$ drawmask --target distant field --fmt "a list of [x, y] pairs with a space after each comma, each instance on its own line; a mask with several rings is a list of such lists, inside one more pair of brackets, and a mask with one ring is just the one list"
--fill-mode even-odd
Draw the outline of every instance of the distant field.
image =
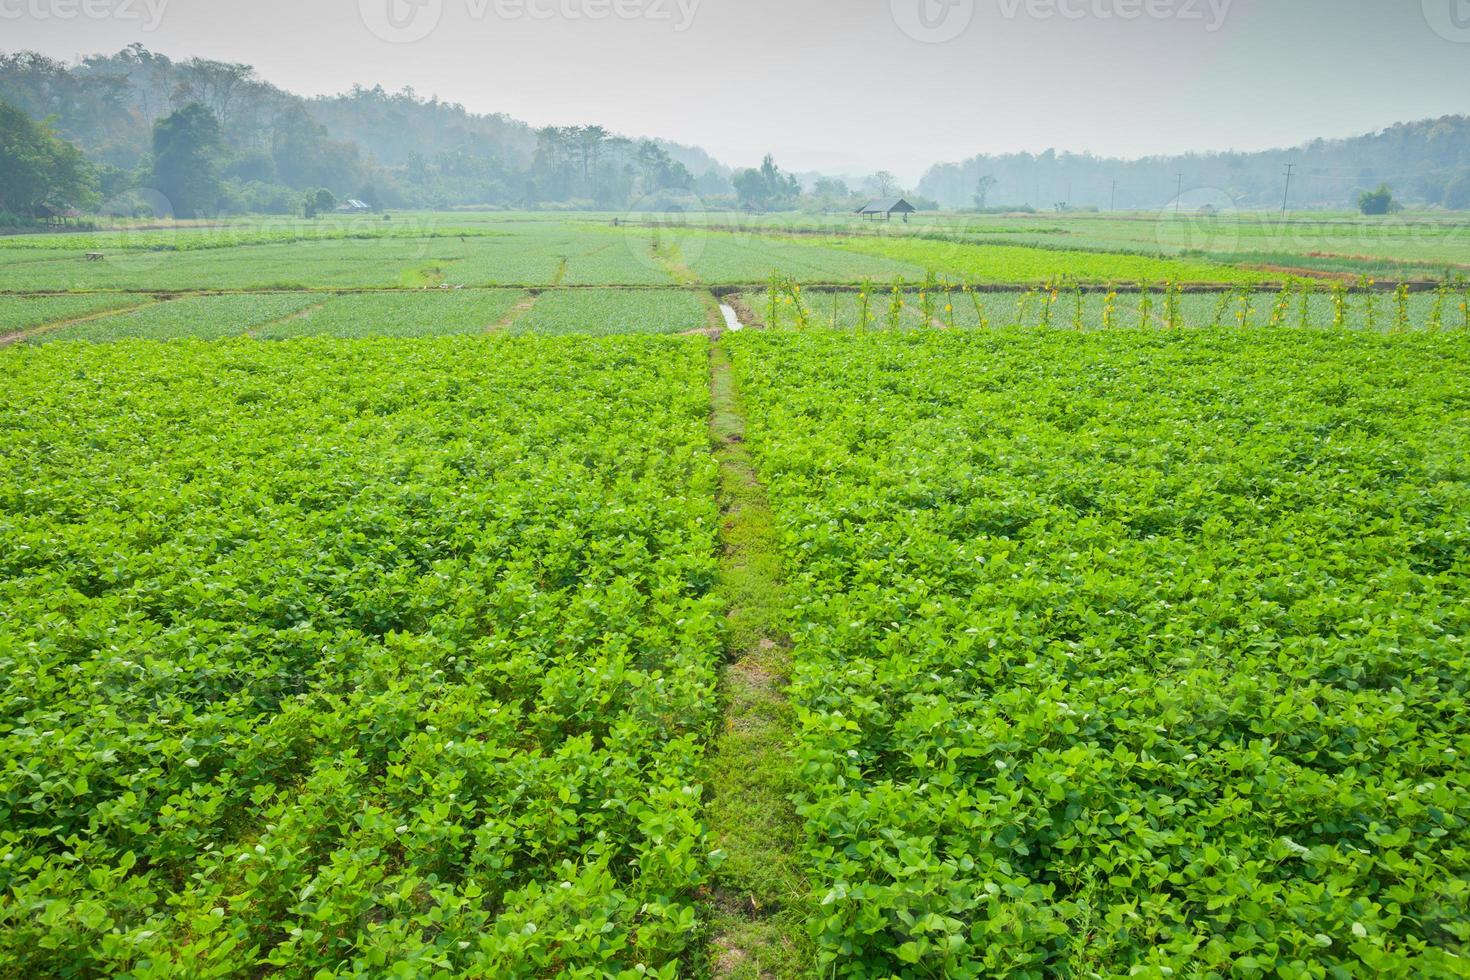
[[542, 293], [527, 313], [515, 322], [514, 332], [546, 335], [640, 333], [680, 333], [704, 327], [709, 323], [709, 309], [694, 293], [683, 291], [655, 290], [564, 290]]
[[305, 293], [186, 297], [154, 304], [139, 310], [111, 315], [40, 334], [33, 342], [86, 341], [101, 342], [131, 339], [171, 340], [186, 338], [216, 339], [240, 334], [305, 309], [314, 299]]
[[149, 298], [118, 295], [65, 295], [45, 297], [0, 297], [0, 336], [27, 331], [34, 328], [89, 316], [110, 310], [147, 303]]
[[[1380, 221], [1345, 216], [1286, 220], [1258, 215], [1005, 215], [919, 214], [910, 224], [865, 222], [848, 215], [626, 215], [402, 214], [390, 221], [358, 219], [232, 221], [206, 226], [0, 238], [0, 290], [384, 289], [441, 285], [547, 287], [562, 285], [665, 286], [696, 282], [715, 286], [760, 283], [776, 272], [810, 284], [922, 278], [928, 270], [977, 284], [1036, 285], [1064, 277], [1096, 282], [1262, 283], [1305, 272], [1420, 279], [1470, 272], [1470, 223], [1441, 216], [1391, 216]], [[103, 252], [102, 262], [86, 262], [87, 252]]]
[[351, 294], [327, 299], [318, 307], [260, 330], [258, 336], [266, 340], [305, 336], [354, 337], [416, 337], [484, 333], [508, 314], [524, 294], [515, 290], [474, 290], [452, 291], [433, 290], [425, 292]]
[[1438, 278], [1448, 270], [1470, 274], [1470, 216], [1445, 212], [1411, 213], [1371, 219], [1358, 214], [1295, 214], [1283, 219], [1278, 213], [1228, 213], [1208, 218], [1186, 208], [1181, 215], [1168, 211], [1154, 213], [993, 215], [954, 213], [921, 213], [908, 222], [870, 222], [851, 215], [650, 215], [651, 220], [713, 228], [738, 228], [740, 236], [831, 233], [847, 236], [933, 239], [972, 244], [1024, 246], [1037, 249], [1132, 254], [1165, 258], [1187, 258], [1207, 264], [1264, 266], [1273, 275], [1276, 268], [1380, 278]]

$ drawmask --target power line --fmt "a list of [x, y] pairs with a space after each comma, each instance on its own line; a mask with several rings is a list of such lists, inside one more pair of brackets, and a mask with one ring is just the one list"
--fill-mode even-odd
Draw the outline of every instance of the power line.
[[1176, 193], [1176, 216], [1182, 211], [1182, 188], [1184, 177], [1182, 173], [1178, 175], [1178, 187]]
[[1293, 163], [1288, 163], [1285, 176], [1286, 180], [1283, 200], [1282, 217], [1286, 217], [1288, 209], [1290, 185], [1295, 169], [1297, 165]]
[[1116, 200], [1117, 182], [1115, 178], [1112, 182], [1112, 187], [1109, 211], [1112, 212], [1116, 211]]

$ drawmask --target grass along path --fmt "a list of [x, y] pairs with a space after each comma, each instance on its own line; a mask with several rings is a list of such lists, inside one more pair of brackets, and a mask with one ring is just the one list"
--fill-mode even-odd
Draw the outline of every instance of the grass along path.
[[260, 324], [245, 332], [245, 336], [251, 339], [259, 339], [261, 332], [276, 326], [291, 322], [309, 316], [327, 305], [328, 300], [325, 299], [283, 317]]
[[485, 332], [495, 334], [507, 332], [519, 319], [530, 311], [537, 301], [540, 295], [539, 291], [530, 291], [521, 299], [498, 321], [487, 326]]
[[789, 681], [788, 608], [782, 585], [779, 545], [769, 504], [744, 441], [745, 421], [727, 350], [719, 343], [711, 344], [712, 442], [719, 465], [723, 554], [718, 587], [728, 606], [727, 661], [719, 687], [725, 715], [710, 756], [710, 798], [706, 813], [713, 844], [728, 855], [707, 897], [707, 916], [711, 925], [708, 970], [715, 979], [808, 977], [814, 961], [806, 931], [810, 890], [797, 862], [802, 825], [791, 801], [799, 783], [791, 752], [795, 738], [794, 713], [783, 692]]

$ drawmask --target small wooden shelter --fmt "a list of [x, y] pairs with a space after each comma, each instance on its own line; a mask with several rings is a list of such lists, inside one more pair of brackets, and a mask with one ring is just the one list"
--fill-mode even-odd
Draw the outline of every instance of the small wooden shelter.
[[855, 213], [871, 220], [878, 220], [879, 216], [886, 220], [891, 221], [894, 214], [901, 214], [905, 222], [909, 221], [908, 216], [917, 212], [917, 209], [902, 198], [887, 200], [873, 200]]

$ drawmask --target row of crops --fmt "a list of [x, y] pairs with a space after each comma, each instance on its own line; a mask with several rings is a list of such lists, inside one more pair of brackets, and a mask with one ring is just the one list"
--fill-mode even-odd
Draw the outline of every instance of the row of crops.
[[[536, 293], [495, 290], [409, 291], [346, 294], [292, 293], [200, 295], [155, 302], [151, 297], [108, 294], [0, 298], [0, 336], [27, 341], [217, 338], [246, 334], [271, 341], [305, 336], [358, 337], [416, 337], [495, 332], [596, 335], [688, 332], [711, 325], [712, 298], [701, 290], [549, 290]], [[746, 314], [756, 325], [779, 330], [897, 331], [933, 328], [963, 330], [1017, 327], [1080, 330], [1218, 328], [1330, 328], [1384, 332], [1470, 330], [1470, 301], [1447, 286], [1435, 291], [1389, 293], [1294, 286], [1275, 292], [1188, 293], [1169, 289], [1126, 293], [1064, 289], [998, 292], [898, 284], [845, 291], [806, 291], [794, 284], [746, 295]]]
[[804, 854], [818, 904], [812, 922], [825, 976], [1112, 976], [1463, 977], [1470, 934], [1470, 660], [1464, 639], [1470, 629], [1470, 350], [1462, 333], [1398, 337], [1314, 332], [917, 333], [854, 337], [824, 332], [742, 334], [728, 341], [749, 414], [747, 432], [783, 536], [791, 592]]
[[297, 292], [187, 296], [155, 302], [152, 297], [97, 294], [66, 296], [0, 297], [0, 335], [38, 343], [77, 340], [100, 342], [132, 339], [168, 340], [186, 338], [216, 339], [243, 334], [269, 340], [311, 336], [344, 337], [422, 337], [507, 331], [548, 335], [572, 334], [679, 333], [706, 327], [710, 318], [707, 294], [680, 290], [554, 290], [534, 295], [518, 290], [484, 290], [418, 290], [340, 294]]
[[927, 270], [974, 283], [1033, 285], [1066, 274], [1091, 282], [1178, 281], [1248, 285], [1275, 281], [1280, 275], [1195, 259], [900, 237], [746, 234], [691, 228], [657, 228], [567, 221], [513, 223], [470, 228], [433, 226], [371, 229], [195, 229], [42, 236], [0, 239], [0, 266], [7, 270], [2, 288], [8, 291], [350, 289], [450, 285], [519, 288], [674, 285], [693, 280], [714, 286], [763, 282], [774, 266], [805, 283], [856, 284], [863, 279], [923, 278]]
[[1404, 283], [1388, 293], [1365, 282], [1354, 288], [1343, 282], [1290, 281], [1269, 292], [1243, 286], [1227, 290], [1187, 291], [1181, 283], [1171, 281], [1157, 290], [1143, 283], [1125, 292], [1115, 288], [1087, 289], [1076, 280], [1026, 290], [1010, 291], [979, 290], [929, 274], [922, 283], [910, 283], [901, 278], [884, 287], [867, 280], [856, 290], [806, 290], [791, 277], [773, 277], [764, 290], [750, 295], [754, 309], [760, 311], [761, 326], [772, 329], [894, 330], [924, 328], [1058, 327], [1081, 331], [1127, 327], [1175, 329], [1213, 327], [1330, 328], [1387, 331], [1470, 329], [1470, 283], [1444, 281], [1432, 290], [1411, 291]]
[[116, 344], [21, 346], [0, 355], [0, 745], [0, 973], [13, 977], [289, 974], [548, 976], [576, 965], [615, 975], [672, 977], [697, 940], [695, 893], [715, 864], [700, 821], [702, 750], [714, 716], [721, 613], [708, 593], [716, 571], [715, 474], [706, 435], [708, 349], [702, 339], [453, 339], [301, 341], [289, 346], [242, 341]]

